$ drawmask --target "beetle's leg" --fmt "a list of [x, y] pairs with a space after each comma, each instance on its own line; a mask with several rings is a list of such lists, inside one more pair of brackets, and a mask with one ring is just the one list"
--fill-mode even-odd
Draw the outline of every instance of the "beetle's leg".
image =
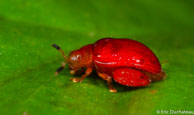
[[81, 78], [72, 78], [70, 79], [74, 82], [82, 82], [83, 78], [84, 79], [92, 73], [92, 68], [87, 68], [84, 75], [81, 76]]
[[150, 84], [151, 80], [149, 77], [142, 72], [138, 70], [130, 68], [120, 68], [115, 70], [114, 69], [113, 76], [114, 80], [119, 83], [123, 85], [130, 86], [134, 86], [132, 87], [139, 86], [145, 86]]
[[77, 74], [80, 75], [81, 74], [86, 70], [83, 68], [79, 69], [70, 70], [70, 74], [74, 75], [72, 74]]
[[62, 64], [62, 66], [57, 69], [55, 73], [55, 75], [59, 75], [57, 74], [62, 71], [64, 68], [66, 64], [65, 62], [62, 62], [61, 66]]
[[116, 93], [117, 91], [114, 87], [113, 89], [112, 82], [112, 77], [104, 73], [97, 72], [99, 73], [97, 74], [103, 79], [107, 81], [107, 84], [109, 88], [109, 91], [112, 92]]

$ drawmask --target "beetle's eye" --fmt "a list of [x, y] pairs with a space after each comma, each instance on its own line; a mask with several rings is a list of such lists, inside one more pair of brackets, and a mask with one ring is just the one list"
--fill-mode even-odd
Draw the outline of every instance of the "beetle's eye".
[[73, 61], [77, 61], [77, 57], [76, 56], [72, 56], [74, 57], [71, 57], [72, 62]]
[[81, 56], [79, 55], [75, 55], [77, 56], [72, 56], [71, 59], [72, 61], [76, 61], [80, 60]]

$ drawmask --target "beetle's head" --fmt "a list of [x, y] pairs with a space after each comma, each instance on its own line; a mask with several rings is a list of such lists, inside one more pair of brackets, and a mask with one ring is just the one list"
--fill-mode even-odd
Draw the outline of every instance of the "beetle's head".
[[87, 49], [84, 49], [80, 50], [75, 50], [71, 52], [68, 58], [68, 62], [71, 75], [72, 74], [73, 74], [77, 71], [83, 68], [84, 67], [85, 67], [91, 64], [92, 63], [92, 59], [91, 52], [88, 52]]
[[66, 63], [70, 64], [69, 65], [70, 73], [73, 74], [77, 71], [84, 68], [84, 67], [88, 67], [90, 65], [91, 67], [92, 61], [92, 48], [91, 50], [92, 45], [88, 45], [79, 49], [80, 50], [75, 50], [70, 53], [68, 59], [65, 55], [63, 51], [58, 45], [54, 44], [52, 46], [61, 52], [65, 60], [61, 67], [56, 71], [57, 73], [61, 71], [65, 66]]
[[70, 70], [80, 69], [78, 68], [80, 68], [82, 64], [81, 65], [82, 60], [82, 56], [80, 51], [78, 50], [74, 50], [76, 51], [72, 51], [69, 56], [68, 58], [68, 62]]

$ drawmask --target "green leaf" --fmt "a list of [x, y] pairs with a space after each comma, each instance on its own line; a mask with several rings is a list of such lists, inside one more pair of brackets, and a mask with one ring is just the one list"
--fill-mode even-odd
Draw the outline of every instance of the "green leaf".
[[[68, 0], [7, 0], [9, 1], [1, 0], [0, 3], [0, 113], [8, 115], [19, 114], [38, 114], [42, 115], [65, 114], [95, 114], [99, 115], [103, 114], [136, 115], [142, 115], [157, 114], [157, 111], [162, 112], [179, 111], [194, 111], [194, 100], [193, 102], [194, 92], [193, 87], [194, 75], [193, 66], [194, 62], [193, 27], [194, 29], [193, 1], [171, 0], [160, 0], [156, 1], [152, 0], [142, 1], [144, 0], [132, 1], [104, 0], [78, 0], [74, 1]], [[95, 72], [81, 83], [74, 83], [69, 79], [73, 77], [69, 72], [68, 67], [55, 78], [54, 72], [63, 60], [62, 55], [50, 46], [55, 43], [62, 47], [66, 54], [87, 44], [93, 43], [97, 40], [104, 37], [123, 38], [131, 38], [139, 41], [145, 44], [153, 50], [161, 62], [163, 68], [168, 77], [163, 81], [155, 82], [148, 86], [143, 88], [131, 88], [114, 83], [114, 87], [119, 90], [116, 94], [109, 92], [105, 81], [98, 77]]]

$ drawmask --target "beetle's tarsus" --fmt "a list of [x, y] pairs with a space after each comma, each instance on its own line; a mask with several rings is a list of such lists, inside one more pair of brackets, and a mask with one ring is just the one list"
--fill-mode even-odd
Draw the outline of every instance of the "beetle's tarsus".
[[112, 79], [109, 79], [107, 82], [108, 88], [109, 86], [109, 91], [115, 93], [118, 91], [114, 88], [113, 87], [112, 83]]
[[118, 91], [116, 90], [117, 89], [111, 88], [108, 90], [113, 93], [116, 93]]
[[73, 74], [71, 75], [75, 74], [76, 71], [74, 70], [70, 70], [70, 74]]
[[82, 79], [78, 78], [72, 78], [69, 80], [71, 80], [75, 83], [80, 82], [82, 82]]

